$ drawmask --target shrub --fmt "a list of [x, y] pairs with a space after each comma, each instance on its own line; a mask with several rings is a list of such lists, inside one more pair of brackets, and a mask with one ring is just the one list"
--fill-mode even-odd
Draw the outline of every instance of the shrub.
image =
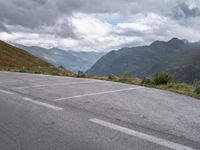
[[41, 72], [39, 71], [34, 71], [35, 74], [41, 74]]
[[27, 72], [26, 69], [20, 69], [19, 72], [26, 73]]
[[200, 94], [200, 80], [195, 80], [194, 83], [195, 90], [194, 91], [195, 94]]
[[156, 73], [153, 78], [153, 83], [156, 85], [167, 84], [171, 82], [172, 78], [171, 74], [167, 72], [158, 72], [160, 73]]
[[84, 78], [86, 77], [86, 74], [84, 72], [80, 71], [78, 71], [77, 77]]
[[110, 75], [108, 76], [108, 80], [115, 80], [116, 78], [116, 76], [112, 74], [113, 75]]
[[196, 87], [194, 91], [195, 94], [200, 94], [200, 87]]
[[126, 79], [130, 78], [129, 77], [129, 73], [130, 72], [126, 71], [122, 74], [121, 78]]

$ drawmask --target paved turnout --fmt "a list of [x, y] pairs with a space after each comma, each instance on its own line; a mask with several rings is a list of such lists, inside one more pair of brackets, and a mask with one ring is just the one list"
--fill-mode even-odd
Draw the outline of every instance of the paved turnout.
[[166, 91], [119, 83], [89, 79], [76, 78], [42, 75], [4, 72], [0, 72], [0, 149], [3, 150], [166, 150], [170, 149], [187, 150], [200, 149], [200, 101], [189, 97]]

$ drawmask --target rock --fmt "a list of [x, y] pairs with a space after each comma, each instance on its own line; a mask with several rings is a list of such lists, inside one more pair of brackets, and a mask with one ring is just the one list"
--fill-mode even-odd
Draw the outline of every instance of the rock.
[[111, 80], [116, 79], [116, 76], [112, 74], [108, 76], [108, 79]]
[[150, 77], [144, 77], [142, 81], [142, 84], [150, 84], [152, 82]]

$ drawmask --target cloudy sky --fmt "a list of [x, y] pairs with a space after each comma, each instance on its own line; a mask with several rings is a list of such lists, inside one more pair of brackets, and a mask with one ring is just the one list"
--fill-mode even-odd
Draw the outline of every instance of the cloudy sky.
[[26, 45], [35, 45], [48, 48], [53, 47], [57, 47], [65, 49], [69, 49], [79, 51], [107, 51], [126, 46], [135, 46], [148, 44], [155, 40], [168, 40], [173, 37], [177, 37], [183, 39], [187, 39], [191, 41], [200, 41], [200, 0], [0, 0], [0, 39], [2, 40], [14, 42]]

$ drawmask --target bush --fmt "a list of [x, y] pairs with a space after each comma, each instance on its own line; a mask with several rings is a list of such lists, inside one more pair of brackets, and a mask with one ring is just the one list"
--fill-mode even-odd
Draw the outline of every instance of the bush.
[[80, 71], [78, 71], [77, 77], [84, 78], [86, 77], [86, 74], [84, 72]]
[[200, 87], [196, 87], [194, 91], [195, 94], [200, 94]]
[[130, 78], [129, 77], [129, 72], [127, 71], [123, 73], [121, 77], [121, 78], [126, 79]]
[[170, 73], [166, 72], [158, 72], [160, 73], [156, 73], [153, 78], [153, 83], [156, 85], [167, 84], [171, 82], [172, 81], [172, 77]]
[[194, 91], [195, 94], [200, 94], [200, 80], [195, 80], [194, 83], [195, 90]]
[[113, 75], [110, 75], [108, 76], [108, 80], [115, 80], [116, 78], [116, 76], [112, 74]]

